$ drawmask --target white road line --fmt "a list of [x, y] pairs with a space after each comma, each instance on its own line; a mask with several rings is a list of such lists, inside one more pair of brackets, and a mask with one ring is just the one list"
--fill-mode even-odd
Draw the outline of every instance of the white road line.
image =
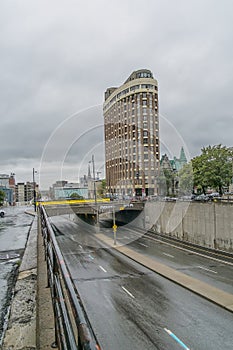
[[212, 260], [219, 262], [224, 264], [233, 266], [233, 263], [209, 256], [205, 255], [206, 254], [198, 253], [196, 252], [185, 248], [179, 247], [170, 243], [162, 241], [158, 239], [150, 237], [151, 238], [147, 238], [158, 242], [159, 243], [168, 245], [177, 249], [185, 251], [189, 253], [195, 254], [195, 255], [199, 256]]
[[76, 242], [75, 237], [74, 239], [75, 236], [74, 235], [70, 235], [70, 239], [75, 242]]
[[140, 245], [146, 247], [150, 247], [147, 245], [139, 242]]
[[166, 253], [163, 252], [163, 254], [169, 257], [174, 258], [174, 256], [170, 254]]
[[166, 328], [163, 329], [170, 335], [168, 336], [170, 336], [182, 347], [186, 350], [190, 350], [191, 349], [187, 347], [175, 334], [168, 329]]
[[122, 288], [131, 298], [135, 298], [132, 293], [129, 292], [126, 288], [122, 286]]
[[79, 244], [79, 246], [82, 250], [83, 249], [82, 245]]
[[199, 268], [213, 273], [217, 274], [218, 272], [215, 271], [201, 266], [196, 266]]
[[104, 272], [107, 273], [107, 271], [100, 265], [99, 264], [100, 269]]
[[89, 254], [89, 256], [93, 261], [94, 259], [94, 257]]

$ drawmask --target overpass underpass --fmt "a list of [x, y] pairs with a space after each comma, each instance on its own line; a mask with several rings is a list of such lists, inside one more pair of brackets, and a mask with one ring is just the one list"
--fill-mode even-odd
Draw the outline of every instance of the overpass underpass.
[[48, 216], [58, 216], [68, 214], [72, 215], [75, 214], [74, 221], [80, 219], [89, 224], [94, 225], [105, 225], [113, 226], [114, 219], [117, 226], [121, 226], [133, 222], [137, 227], [144, 228], [145, 226], [145, 218], [143, 214], [144, 204], [143, 202], [137, 202], [133, 203], [125, 202], [112, 202], [108, 203], [97, 203], [63, 204], [51, 205], [49, 204], [44, 207]]

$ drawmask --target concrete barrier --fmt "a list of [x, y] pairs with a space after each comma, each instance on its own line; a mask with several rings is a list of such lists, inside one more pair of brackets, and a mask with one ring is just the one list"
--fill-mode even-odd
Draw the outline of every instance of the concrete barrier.
[[209, 202], [205, 203], [189, 202], [178, 202], [148, 202], [145, 207], [145, 214], [148, 219], [149, 217], [149, 225], [155, 232], [165, 234], [173, 237], [209, 248], [213, 248], [230, 252], [233, 252], [233, 203]]

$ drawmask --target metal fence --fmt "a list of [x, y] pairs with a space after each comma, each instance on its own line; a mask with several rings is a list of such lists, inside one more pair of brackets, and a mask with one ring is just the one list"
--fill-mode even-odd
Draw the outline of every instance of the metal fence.
[[40, 206], [39, 209], [43, 239], [45, 248], [45, 256], [47, 264], [48, 276], [48, 282], [51, 292], [54, 313], [55, 325], [55, 341], [52, 347], [56, 347], [62, 350], [100, 350], [100, 348], [83, 309], [79, 301], [78, 295], [76, 291], [65, 263], [54, 233], [45, 210], [43, 206]]

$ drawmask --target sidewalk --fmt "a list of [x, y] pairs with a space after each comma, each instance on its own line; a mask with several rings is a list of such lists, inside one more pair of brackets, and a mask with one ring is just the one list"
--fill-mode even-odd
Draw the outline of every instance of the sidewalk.
[[51, 344], [55, 341], [54, 318], [51, 296], [50, 292], [50, 288], [48, 288], [47, 275], [47, 266], [45, 260], [45, 256], [43, 242], [40, 225], [40, 220], [38, 223], [38, 257], [37, 261], [38, 271], [38, 275], [37, 284], [38, 282], [37, 291], [37, 331], [36, 335], [37, 339], [37, 350], [51, 350]]
[[28, 239], [19, 272], [11, 307], [9, 320], [3, 343], [2, 350], [24, 350], [29, 349], [46, 350], [51, 349], [51, 345], [54, 341], [55, 332], [54, 331], [54, 322], [50, 290], [47, 286], [47, 269], [44, 257], [44, 251], [41, 232], [40, 231], [40, 222], [38, 222], [36, 213], [32, 211], [26, 211], [26, 213], [35, 217], [29, 232]]
[[37, 286], [37, 218], [35, 217], [31, 226], [24, 254], [19, 271], [17, 281], [15, 286], [13, 298], [10, 311], [10, 316], [3, 342], [2, 350], [21, 349], [36, 349], [36, 302], [37, 292], [36, 294]]

